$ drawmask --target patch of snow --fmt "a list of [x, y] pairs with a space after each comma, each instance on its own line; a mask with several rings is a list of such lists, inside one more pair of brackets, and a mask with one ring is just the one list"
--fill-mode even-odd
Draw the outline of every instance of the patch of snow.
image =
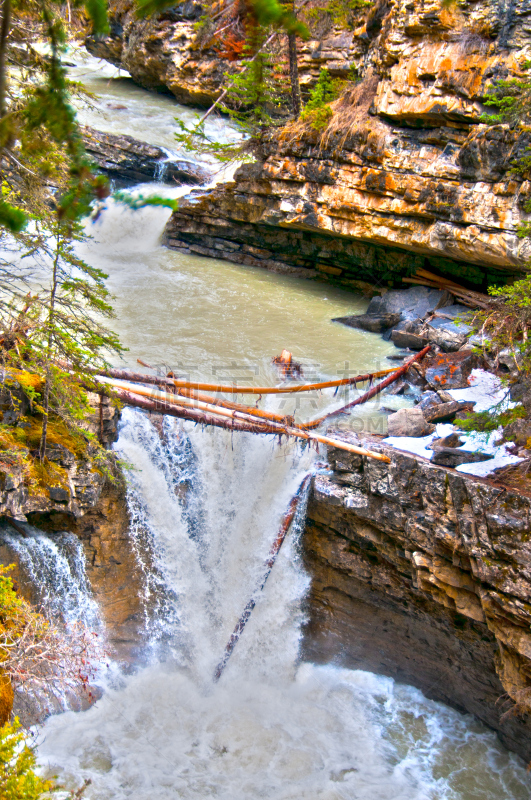
[[436, 439], [444, 437], [453, 432], [454, 426], [448, 423], [439, 423], [433, 433], [423, 437], [389, 437], [383, 440], [383, 443], [393, 446], [397, 449], [430, 459], [433, 455], [434, 451], [426, 448]]
[[523, 460], [520, 457], [509, 454], [506, 450], [506, 445], [497, 448], [498, 451], [493, 458], [485, 461], [461, 465], [455, 468], [456, 470], [470, 475], [474, 475], [479, 477], [483, 477], [487, 476], [496, 470], [511, 464], [515, 464]]
[[460, 449], [464, 451], [481, 452], [489, 455], [493, 455], [493, 458], [483, 462], [459, 465], [456, 469], [461, 472], [482, 477], [486, 476], [495, 470], [524, 460], [509, 453], [505, 444], [499, 445], [494, 444], [503, 431], [500, 427], [499, 429], [488, 434], [483, 434], [479, 432], [471, 432], [460, 437], [466, 439], [464, 444]]
[[[486, 461], [460, 465], [455, 469], [463, 473], [480, 477], [484, 477], [498, 469], [524, 460], [509, 453], [505, 444], [499, 445], [494, 444], [501, 434], [501, 428], [488, 434], [477, 432], [466, 433], [458, 431], [464, 443], [459, 449], [469, 452], [481, 452], [494, 457]], [[447, 390], [454, 400], [475, 402], [474, 411], [487, 411], [497, 406], [506, 409], [513, 408], [516, 404], [508, 399], [508, 391], [498, 377], [481, 369], [474, 369], [469, 378], [469, 388]], [[453, 424], [437, 424], [435, 432], [425, 437], [388, 437], [382, 442], [398, 449], [431, 460], [434, 452], [428, 448], [432, 441], [444, 437], [457, 430]]]
[[433, 433], [424, 437], [389, 437], [383, 440], [383, 444], [387, 444], [399, 450], [407, 452], [430, 459], [433, 454], [433, 450], [427, 450], [428, 445], [436, 438], [436, 434]]
[[512, 408], [516, 404], [508, 400], [508, 389], [504, 387], [500, 379], [491, 373], [481, 369], [473, 369], [468, 380], [469, 384], [468, 388], [448, 390], [448, 392], [455, 400], [462, 401], [469, 401], [475, 403], [474, 412], [485, 411], [503, 403], [503, 408]]

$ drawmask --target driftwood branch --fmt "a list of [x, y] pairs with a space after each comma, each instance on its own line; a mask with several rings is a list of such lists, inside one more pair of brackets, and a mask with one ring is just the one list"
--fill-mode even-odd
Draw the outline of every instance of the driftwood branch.
[[350, 403], [312, 422], [313, 427], [320, 424], [327, 419], [343, 414], [351, 408], [364, 403], [371, 399], [402, 376], [412, 365], [422, 359], [432, 347], [428, 345], [418, 353], [407, 361], [391, 375], [387, 378]]
[[195, 392], [200, 391], [208, 391], [223, 394], [254, 394], [258, 395], [273, 394], [287, 394], [305, 392], [357, 384], [388, 375], [394, 371], [394, 367], [387, 369], [343, 379], [307, 384], [303, 384], [280, 387], [261, 387], [230, 385], [222, 385], [188, 381], [183, 379], [171, 379], [176, 387], [189, 389]]

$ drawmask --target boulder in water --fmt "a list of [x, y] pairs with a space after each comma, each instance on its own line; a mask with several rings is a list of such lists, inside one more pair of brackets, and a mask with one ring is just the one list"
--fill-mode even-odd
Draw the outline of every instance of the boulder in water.
[[130, 184], [157, 181], [172, 184], [190, 184], [197, 185], [205, 182], [209, 177], [209, 173], [201, 166], [192, 162], [172, 160], [168, 158], [168, 153], [161, 148], [138, 140], [130, 136], [104, 133], [86, 126], [82, 129], [85, 148], [87, 152], [95, 161], [100, 169], [111, 177], [119, 179]]
[[381, 333], [396, 324], [400, 321], [400, 313], [385, 313], [379, 313], [347, 316], [333, 319], [332, 321], [341, 323], [351, 327], [356, 328], [375, 333]]
[[379, 314], [388, 313], [399, 314], [401, 320], [411, 320], [424, 317], [428, 313], [452, 304], [452, 297], [448, 292], [416, 285], [406, 290], [396, 290], [388, 291], [382, 295], [372, 298], [367, 309], [367, 314]]

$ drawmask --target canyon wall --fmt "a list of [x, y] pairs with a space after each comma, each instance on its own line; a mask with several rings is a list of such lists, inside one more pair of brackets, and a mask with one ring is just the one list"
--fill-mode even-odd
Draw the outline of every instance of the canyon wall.
[[[531, 498], [488, 479], [473, 478], [371, 441], [370, 447], [386, 453], [391, 459], [390, 465], [334, 449], [329, 450], [330, 473], [315, 477], [302, 544], [305, 563], [312, 579], [307, 609], [309, 617], [303, 642], [303, 657], [312, 661], [370, 670], [418, 687], [428, 696], [473, 714], [497, 731], [504, 745], [531, 760], [531, 555], [530, 526]], [[337, 430], [336, 435], [356, 442], [356, 435]]]
[[[335, 56], [339, 65], [354, 67], [362, 78], [332, 105], [335, 113], [325, 130], [318, 132], [302, 122], [292, 123], [269, 139], [264, 160], [241, 166], [232, 182], [206, 193], [195, 192], [183, 200], [168, 224], [164, 242], [170, 247], [307, 277], [317, 277], [357, 289], [359, 280], [388, 286], [422, 267], [483, 287], [524, 266], [529, 255], [529, 242], [517, 236], [518, 227], [528, 216], [524, 208], [530, 196], [531, 183], [512, 171], [514, 160], [523, 154], [531, 141], [528, 131], [503, 124], [492, 126], [481, 123], [486, 96], [494, 81], [521, 75], [521, 64], [530, 51], [531, 7], [526, 1], [507, 4], [479, 0], [448, 8], [439, 2], [396, 0], [377, 6], [379, 17], [355, 31], [338, 33]], [[330, 67], [330, 38], [323, 44], [305, 45], [300, 61], [311, 59]]]
[[[217, 25], [204, 24], [205, 7], [195, 0], [187, 0], [154, 17], [138, 19], [132, 0], [111, 0], [109, 4], [110, 33], [106, 36], [87, 36], [85, 45], [91, 54], [127, 71], [138, 84], [148, 89], [171, 93], [183, 104], [207, 107], [219, 97], [225, 84], [224, 73], [239, 69], [239, 61], [228, 61], [221, 57], [222, 45], [212, 35]], [[323, 20], [318, 26], [322, 31], [319, 38], [299, 43], [299, 68], [301, 88], [306, 96], [318, 77], [323, 66], [335, 77], [345, 77], [354, 59], [362, 54], [365, 48], [362, 39]], [[270, 46], [276, 51], [285, 51], [286, 44], [284, 35], [279, 35]], [[318, 16], [328, 17], [322, 7]], [[360, 22], [364, 15], [360, 10]]]
[[[106, 626], [108, 643], [113, 657], [126, 661], [131, 660], [142, 643], [141, 633], [144, 622], [144, 582], [129, 535], [130, 520], [125, 497], [125, 485], [120, 474], [112, 481], [102, 473], [88, 455], [80, 455], [71, 448], [54, 440], [53, 430], [47, 448], [47, 457], [52, 466], [37, 485], [30, 486], [24, 470], [21, 466], [8, 468], [6, 462], [0, 466], [0, 564], [15, 565], [11, 574], [24, 596], [33, 604], [40, 601], [30, 575], [7, 537], [2, 536], [2, 529], [23, 539], [25, 535], [24, 521], [52, 536], [57, 532], [70, 531], [80, 537], [86, 557], [86, 574]], [[88, 421], [89, 429], [98, 434], [103, 444], [108, 446], [117, 439], [118, 410], [105, 396], [89, 395], [96, 411]]]
[[[483, 103], [497, 80], [521, 76], [523, 64], [530, 54], [531, 6], [527, 0], [473, 0], [449, 5], [439, 0], [377, 0], [348, 25], [312, 26], [313, 38], [299, 44], [300, 79], [305, 97], [324, 67], [335, 78], [359, 77], [333, 105], [334, 115], [325, 130], [315, 131], [309, 123], [293, 122], [269, 138], [262, 160], [240, 167], [232, 183], [184, 198], [168, 225], [164, 240], [168, 247], [309, 278], [318, 278], [357, 290], [365, 283], [390, 285], [424, 267], [483, 288], [522, 268], [529, 256], [529, 241], [517, 237], [518, 226], [529, 217], [524, 208], [531, 195], [531, 182], [512, 172], [513, 161], [523, 154], [531, 141], [529, 132], [503, 124], [492, 126], [482, 123], [482, 115], [491, 110]], [[220, 58], [220, 49], [202, 28], [200, 4], [189, 0], [148, 21], [137, 19], [128, 0], [111, 4], [111, 36], [87, 40], [88, 50], [126, 69], [143, 86], [172, 92], [182, 103], [207, 105], [221, 93], [224, 72], [239, 67]], [[274, 47], [283, 48], [283, 36], [279, 36]]]

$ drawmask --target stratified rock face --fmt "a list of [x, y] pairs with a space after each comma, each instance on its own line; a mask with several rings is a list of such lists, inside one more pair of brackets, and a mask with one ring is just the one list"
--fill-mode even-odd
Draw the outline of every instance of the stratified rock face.
[[[528, 760], [531, 755], [531, 725], [528, 714], [531, 685], [531, 585], [530, 498], [512, 492], [486, 480], [475, 479], [370, 442], [391, 457], [391, 465], [333, 450], [328, 451], [333, 473], [315, 477], [303, 542], [304, 559], [312, 580], [308, 603], [309, 621], [302, 646], [305, 659], [374, 671], [420, 687], [428, 696], [474, 714], [496, 730], [504, 744]], [[500, 716], [512, 707], [514, 712], [501, 721]]]
[[133, 661], [143, 643], [143, 628], [146, 614], [144, 576], [137, 561], [130, 534], [130, 520], [125, 498], [125, 490], [121, 484], [106, 484], [97, 505], [76, 522], [72, 529], [81, 539], [86, 553], [86, 571], [89, 582], [105, 623], [108, 640], [112, 647], [114, 657], [126, 661]]
[[186, 161], [169, 160], [168, 153], [161, 148], [146, 143], [129, 136], [104, 133], [86, 126], [82, 128], [83, 142], [86, 150], [101, 170], [111, 177], [130, 183], [156, 181], [174, 184], [188, 184], [197, 185], [207, 180], [208, 172], [197, 164]]
[[[51, 507], [29, 514], [29, 521], [37, 528], [45, 532], [53, 539], [55, 532], [70, 531], [80, 538], [85, 555], [85, 570], [94, 598], [98, 604], [105, 627], [105, 640], [110, 652], [109, 656], [124, 662], [135, 661], [144, 642], [143, 631], [146, 610], [143, 574], [137, 562], [129, 533], [130, 523], [123, 485], [119, 482], [115, 484], [105, 481], [100, 483], [98, 493], [91, 506], [87, 505], [83, 514], [76, 518], [63, 510]], [[38, 605], [42, 599], [32, 582], [32, 578], [17, 551], [5, 540], [0, 537], [0, 564], [14, 565], [14, 570], [10, 573], [15, 580], [18, 588], [28, 601]]]
[[207, 107], [220, 93], [227, 64], [222, 60], [213, 48], [201, 49], [194, 27], [204, 12], [200, 3], [189, 0], [175, 6], [153, 19], [137, 19], [132, 2], [113, 2], [110, 7], [111, 27], [110, 35], [103, 38], [87, 37], [85, 44], [90, 53], [97, 57], [106, 59], [115, 65], [129, 71], [133, 79], [146, 88], [169, 91], [182, 103]]
[[[397, 0], [382, 7], [377, 27], [369, 21], [362, 30], [342, 34], [336, 63], [356, 67], [364, 79], [335, 104], [335, 115], [323, 135], [299, 123], [290, 125], [270, 141], [266, 161], [241, 167], [232, 183], [216, 189], [206, 196], [185, 198], [167, 226], [166, 243], [171, 247], [279, 270], [295, 267], [308, 277], [320, 276], [347, 286], [357, 280], [389, 282], [422, 266], [484, 285], [522, 267], [529, 256], [529, 242], [517, 236], [518, 226], [528, 217], [523, 208], [531, 193], [531, 183], [512, 174], [511, 165], [530, 143], [529, 133], [509, 129], [507, 125], [486, 126], [480, 116], [490, 110], [482, 103], [495, 79], [515, 76], [530, 47], [531, 9], [525, 2], [495, 8], [486, 0], [445, 8], [438, 2]], [[304, 64], [311, 60], [306, 43], [300, 57]], [[315, 43], [314, 58], [324, 51], [322, 44]]]
[[[131, 0], [111, 0], [109, 5], [110, 35], [102, 37], [88, 36], [84, 44], [90, 53], [128, 71], [134, 80], [146, 88], [171, 92], [181, 103], [207, 107], [219, 96], [225, 84], [224, 73], [234, 70], [236, 65], [220, 57], [220, 45], [215, 43], [200, 21], [204, 11], [203, 6], [194, 0], [188, 0], [172, 7], [154, 18], [138, 19]], [[352, 64], [360, 59], [367, 49], [365, 39], [337, 28], [317, 41], [299, 42], [299, 67], [301, 88], [306, 94], [315, 83], [322, 68], [326, 68], [334, 77], [346, 78]], [[283, 36], [273, 43], [274, 48], [284, 48]]]

